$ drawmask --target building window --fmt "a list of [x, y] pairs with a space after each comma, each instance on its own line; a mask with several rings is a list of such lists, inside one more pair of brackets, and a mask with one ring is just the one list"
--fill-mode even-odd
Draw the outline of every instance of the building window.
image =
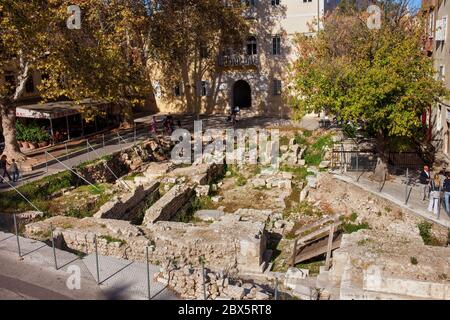
[[174, 88], [174, 96], [179, 97], [183, 95], [182, 85], [181, 83], [177, 83], [175, 87]]
[[280, 0], [272, 0], [271, 2], [272, 6], [276, 6], [280, 5]]
[[279, 55], [281, 52], [281, 37], [277, 35], [273, 37], [272, 42], [273, 45], [272, 52], [273, 55]]
[[25, 91], [28, 93], [32, 93], [36, 90], [35, 89], [33, 78], [32, 76], [29, 76], [25, 84]]
[[252, 36], [247, 39], [246, 51], [247, 55], [256, 55], [257, 53], [257, 42], [255, 37], [253, 36]]
[[208, 95], [209, 87], [208, 81], [201, 81], [200, 84], [200, 95], [202, 96], [206, 96]]
[[273, 82], [273, 94], [274, 96], [278, 96], [281, 95], [281, 87], [282, 85], [281, 80], [277, 79], [274, 79]]
[[204, 59], [208, 57], [208, 49], [206, 45], [205, 44], [201, 44], [200, 47], [200, 58]]

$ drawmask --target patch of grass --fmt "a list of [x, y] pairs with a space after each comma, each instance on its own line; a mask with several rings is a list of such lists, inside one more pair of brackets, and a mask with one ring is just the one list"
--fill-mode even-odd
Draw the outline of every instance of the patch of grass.
[[344, 233], [349, 234], [364, 229], [370, 229], [370, 227], [368, 223], [364, 222], [365, 223], [355, 224], [347, 222], [344, 222], [341, 226]]
[[[317, 208], [313, 206], [307, 201], [302, 201], [295, 206], [290, 208], [286, 208], [284, 212], [283, 213], [283, 219], [287, 219], [293, 215], [300, 213], [300, 214], [312, 217], [319, 217], [319, 218], [323, 216], [323, 212]], [[293, 232], [296, 228], [294, 226]]]
[[63, 223], [61, 226], [61, 228], [65, 229], [69, 229], [73, 228], [73, 225], [69, 223]]
[[78, 218], [81, 219], [87, 217], [92, 217], [94, 213], [95, 212], [93, 212], [86, 208], [78, 208], [70, 207], [65, 213], [64, 215], [70, 217]]
[[308, 165], [317, 166], [321, 163], [322, 159], [322, 154], [316, 151], [312, 151], [307, 149], [304, 154], [304, 159], [306, 164]]
[[441, 244], [437, 238], [433, 236], [432, 232], [431, 231], [432, 225], [431, 223], [427, 221], [423, 221], [417, 225], [419, 229], [419, 233], [424, 242], [425, 245], [438, 246], [442, 245]]
[[237, 177], [236, 178], [236, 185], [239, 186], [243, 186], [247, 184], [247, 180], [244, 176], [240, 175]]
[[412, 265], [417, 265], [418, 263], [418, 261], [416, 257], [412, 256], [411, 258], [410, 256], [410, 261]]
[[348, 217], [340, 216], [340, 220], [342, 223], [340, 227], [342, 229], [343, 233], [349, 234], [364, 229], [370, 229], [370, 228], [369, 224], [365, 222], [357, 224], [353, 222], [355, 222], [358, 216], [356, 212], [352, 212], [352, 214]]
[[357, 216], [358, 216], [356, 212], [352, 212], [352, 213], [349, 218], [349, 219], [351, 222], [355, 222], [357, 218]]
[[306, 167], [291, 167], [287, 165], [284, 164], [280, 166], [280, 170], [285, 172], [289, 172], [293, 174], [293, 180], [298, 182], [302, 182], [306, 181], [306, 177], [309, 175], [314, 175], [314, 173], [310, 172], [308, 172]]
[[133, 181], [135, 177], [142, 176], [144, 175], [142, 173], [134, 172], [133, 172], [128, 175], [122, 178], [124, 180], [129, 181]]
[[125, 240], [116, 238], [109, 235], [102, 235], [98, 237], [105, 240], [106, 240], [108, 244], [111, 243], [117, 242], [121, 244], [119, 245], [123, 245], [127, 243], [126, 242]]
[[194, 216], [195, 212], [200, 211], [198, 210], [214, 209], [214, 204], [209, 196], [204, 196], [202, 197], [195, 197], [191, 202], [191, 204], [189, 208], [184, 212], [180, 212], [175, 216], [173, 220], [178, 222], [191, 223], [200, 222], [200, 220], [195, 217]]
[[85, 192], [87, 192], [94, 195], [99, 195], [104, 194], [104, 193], [106, 190], [105, 186], [100, 184], [94, 184], [94, 186], [88, 185], [79, 186], [78, 191]]
[[328, 134], [329, 135], [324, 135], [317, 138], [313, 144], [312, 143], [311, 147], [316, 150], [321, 151], [326, 147], [329, 147], [333, 145], [333, 143], [332, 136]]
[[[28, 183], [17, 188], [19, 191], [42, 211], [46, 212], [50, 206], [50, 196], [64, 188], [68, 188], [73, 185], [72, 173], [69, 171], [65, 171], [53, 175], [47, 176], [39, 180]], [[11, 190], [2, 193], [0, 197], [0, 212], [10, 213], [27, 211], [28, 210], [35, 210], [30, 204], [15, 191]]]
[[309, 270], [309, 274], [310, 276], [314, 276], [318, 275], [320, 270], [320, 266], [322, 266], [324, 265], [324, 261], [313, 261], [315, 262], [306, 263], [302, 263], [295, 265], [295, 267], [303, 269], [307, 269]]

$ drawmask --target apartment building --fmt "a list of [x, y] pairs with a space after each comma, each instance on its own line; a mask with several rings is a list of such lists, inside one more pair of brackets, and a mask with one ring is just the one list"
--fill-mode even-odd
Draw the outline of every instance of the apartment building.
[[[284, 117], [289, 115], [291, 109], [283, 98], [283, 94], [288, 84], [287, 78], [289, 65], [295, 58], [293, 39], [297, 32], [313, 36], [322, 25], [315, 23], [329, 11], [337, 6], [338, 0], [244, 0], [243, 2], [247, 7], [244, 13], [250, 24], [250, 32], [240, 52], [233, 52], [225, 50], [217, 53], [218, 73], [209, 75], [195, 85], [197, 94], [202, 96], [201, 113], [227, 113], [230, 108], [238, 105], [243, 113], [257, 115], [270, 115]], [[183, 90], [179, 88], [161, 88], [158, 79], [155, 79], [154, 89], [157, 108], [161, 112], [180, 112], [185, 108], [183, 94]]]
[[[444, 82], [446, 88], [450, 90], [450, 34], [448, 34], [448, 21], [450, 14], [450, 2], [441, 0], [422, 0], [422, 13], [426, 19], [426, 29], [424, 50], [433, 60], [434, 67], [436, 72], [436, 77]], [[431, 142], [436, 149], [437, 153], [437, 160], [450, 163], [450, 139], [449, 135], [450, 121], [450, 101], [443, 96], [435, 105], [431, 106], [427, 116], [423, 120], [429, 126], [429, 137]]]

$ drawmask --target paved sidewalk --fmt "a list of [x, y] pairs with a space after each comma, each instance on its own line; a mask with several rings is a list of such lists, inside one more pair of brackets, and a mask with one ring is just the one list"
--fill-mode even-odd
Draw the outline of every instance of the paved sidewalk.
[[[413, 184], [408, 186], [408, 191], [406, 191], [406, 185], [401, 177], [396, 177], [391, 181], [386, 181], [381, 192], [379, 192], [380, 184], [368, 179], [370, 173], [354, 172], [341, 173], [337, 170], [332, 172], [336, 178], [360, 187], [365, 190], [372, 193], [385, 198], [410, 211], [424, 218], [450, 228], [450, 218], [446, 213], [442, 205], [441, 204], [439, 217], [428, 211], [428, 200], [422, 202], [419, 186]], [[405, 202], [407, 192], [408, 192], [407, 205]], [[357, 181], [358, 175], [360, 180]]]
[[[58, 158], [64, 165], [58, 162], [48, 165], [48, 169], [44, 167], [30, 172], [23, 172], [18, 182], [12, 182], [8, 181], [12, 186], [17, 187], [32, 181], [40, 179], [45, 176], [57, 173], [68, 169], [65, 166], [72, 168], [84, 162], [96, 159], [100, 157], [114, 153], [121, 150], [125, 150], [133, 146], [135, 142], [122, 143], [120, 144], [107, 145], [105, 148], [96, 149], [95, 152], [91, 150], [89, 153], [86, 152], [71, 158]], [[12, 187], [8, 183], [4, 182], [0, 184], [0, 192], [3, 191], [12, 190]], [[143, 140], [142, 136], [141, 138], [137, 139], [137, 142]], [[53, 158], [48, 157], [49, 161]]]
[[[15, 234], [0, 232], [0, 299], [86, 299], [90, 300], [97, 299], [127, 299], [148, 300], [146, 264], [112, 257], [99, 256], [100, 285], [97, 285], [96, 274], [95, 255], [89, 255], [81, 259], [76, 255], [56, 248], [58, 270], [55, 270], [54, 259], [52, 247], [42, 242], [26, 238], [19, 237], [22, 255], [20, 259], [18, 255], [17, 242]], [[156, 265], [150, 265], [151, 291], [152, 299], [159, 300], [177, 299], [176, 295], [171, 291], [153, 280], [153, 274], [160, 269]], [[71, 274], [68, 270], [69, 266], [76, 266], [80, 268], [81, 282], [81, 289], [70, 290], [65, 283]]]

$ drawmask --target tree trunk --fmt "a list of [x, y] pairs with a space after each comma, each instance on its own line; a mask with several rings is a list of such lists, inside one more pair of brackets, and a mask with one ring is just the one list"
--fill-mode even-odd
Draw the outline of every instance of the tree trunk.
[[192, 85], [189, 75], [188, 64], [184, 61], [182, 64], [182, 76], [184, 88], [186, 99], [187, 108], [186, 112], [195, 112], [194, 107], [194, 98], [195, 92], [193, 92], [193, 88], [195, 90]]
[[124, 104], [121, 108], [122, 117], [123, 117], [119, 127], [122, 129], [128, 129], [133, 127], [134, 125], [133, 117], [132, 112], [132, 107], [128, 104]]
[[0, 104], [0, 113], [1, 117], [4, 140], [5, 148], [4, 146], [3, 154], [7, 156], [10, 162], [13, 158], [17, 161], [22, 161], [26, 159], [26, 157], [20, 150], [16, 137], [16, 126], [15, 128], [16, 120], [16, 107], [8, 107], [4, 104]]

